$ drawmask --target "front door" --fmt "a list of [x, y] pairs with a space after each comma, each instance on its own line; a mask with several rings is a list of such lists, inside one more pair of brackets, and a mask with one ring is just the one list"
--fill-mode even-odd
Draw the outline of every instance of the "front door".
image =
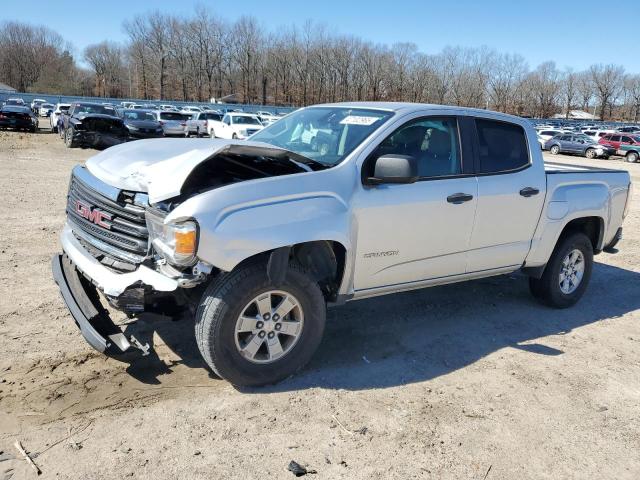
[[417, 159], [419, 180], [411, 184], [385, 184], [372, 187], [362, 187], [355, 197], [354, 210], [357, 239], [354, 279], [354, 287], [357, 292], [379, 287], [402, 286], [423, 280], [462, 274], [466, 271], [466, 256], [473, 227], [477, 198], [477, 179], [472, 176], [464, 176], [457, 121], [455, 117], [422, 117], [407, 122], [381, 143], [363, 166], [364, 170], [371, 168], [375, 158], [387, 154], [410, 155]]

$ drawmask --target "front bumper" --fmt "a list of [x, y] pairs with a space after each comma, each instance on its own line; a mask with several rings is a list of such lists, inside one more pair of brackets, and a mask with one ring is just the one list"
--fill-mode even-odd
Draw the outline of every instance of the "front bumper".
[[134, 272], [119, 274], [108, 269], [91, 256], [80, 244], [73, 234], [69, 226], [65, 225], [61, 237], [64, 254], [55, 254], [52, 260], [52, 271], [54, 279], [58, 285], [65, 304], [87, 342], [98, 351], [108, 353], [124, 352], [130, 348], [132, 343], [145, 351], [134, 337], [128, 339], [119, 327], [115, 325], [100, 302], [98, 290], [109, 296], [118, 297], [133, 285], [149, 285], [154, 291], [168, 292], [176, 290], [178, 282], [142, 265]]
[[121, 274], [113, 272], [100, 263], [84, 249], [73, 233], [70, 226], [66, 224], [62, 231], [60, 239], [64, 252], [78, 268], [82, 272], [106, 295], [116, 297], [120, 295], [129, 287], [139, 282], [150, 287], [156, 291], [167, 292], [177, 290], [178, 282], [161, 274], [141, 264], [136, 271]]
[[127, 142], [128, 137], [125, 135], [114, 135], [107, 133], [90, 131], [74, 130], [74, 139], [81, 144], [96, 147], [108, 147]]

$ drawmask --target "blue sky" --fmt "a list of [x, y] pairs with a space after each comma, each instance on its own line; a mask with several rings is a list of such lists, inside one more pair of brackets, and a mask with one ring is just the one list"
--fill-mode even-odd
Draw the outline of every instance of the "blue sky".
[[418, 0], [375, 1], [353, 0], [236, 0], [216, 1], [166, 0], [144, 1], [129, 0], [49, 1], [0, 0], [0, 20], [17, 20], [48, 25], [74, 44], [78, 54], [86, 45], [108, 39], [123, 42], [122, 20], [155, 8], [168, 13], [181, 14], [190, 13], [197, 3], [205, 5], [222, 17], [231, 20], [247, 14], [255, 16], [266, 29], [302, 23], [309, 19], [327, 26], [331, 31], [358, 36], [378, 43], [413, 42], [425, 53], [436, 53], [447, 45], [474, 46], [486, 45], [500, 51], [522, 54], [532, 67], [546, 60], [554, 60], [560, 68], [567, 66], [580, 70], [594, 63], [616, 63], [624, 66], [627, 71], [640, 73], [640, 55], [631, 45], [640, 45], [636, 40], [620, 40], [628, 37], [618, 18], [636, 18], [640, 5], [638, 0], [618, 0], [609, 6], [600, 0], [567, 0], [546, 2], [538, 0], [450, 0], [446, 1]]

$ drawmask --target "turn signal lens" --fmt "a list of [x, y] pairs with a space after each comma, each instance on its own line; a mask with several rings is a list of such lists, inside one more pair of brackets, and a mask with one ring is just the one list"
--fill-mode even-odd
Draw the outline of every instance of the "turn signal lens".
[[194, 254], [196, 250], [196, 242], [197, 238], [195, 230], [191, 230], [183, 231], [177, 230], [174, 232], [175, 240], [175, 252], [176, 254], [189, 256]]

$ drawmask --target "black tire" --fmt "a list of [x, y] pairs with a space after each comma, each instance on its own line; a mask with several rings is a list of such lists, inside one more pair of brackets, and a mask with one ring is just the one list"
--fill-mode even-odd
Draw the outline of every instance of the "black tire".
[[64, 134], [64, 141], [67, 148], [75, 148], [77, 145], [73, 137], [74, 133], [74, 130], [72, 126], [66, 128]]
[[560, 149], [558, 145], [553, 145], [550, 149], [550, 153], [556, 155], [560, 153]]
[[213, 139], [217, 138], [215, 134], [215, 130], [213, 128], [210, 133], [210, 138]]
[[238, 138], [236, 133], [233, 133], [232, 135], [232, 139], [234, 139], [234, 140]]
[[625, 158], [627, 162], [634, 163], [638, 162], [638, 161], [640, 157], [638, 153], [636, 152], [628, 152]]
[[[583, 232], [573, 232], [561, 237], [552, 254], [540, 279], [530, 278], [529, 283], [530, 290], [534, 297], [544, 304], [556, 308], [566, 308], [575, 304], [583, 295], [589, 283], [593, 266], [593, 248], [590, 240]], [[559, 280], [564, 258], [574, 249], [580, 250], [584, 260], [584, 272], [581, 281], [573, 292], [566, 294], [561, 290]]]
[[595, 149], [591, 148], [588, 148], [585, 153], [585, 157], [589, 159], [593, 159], [596, 158], [597, 155]]
[[[322, 339], [326, 316], [326, 305], [321, 291], [316, 282], [297, 264], [290, 265], [283, 283], [277, 287], [268, 279], [265, 263], [253, 263], [240, 268], [214, 281], [206, 290], [203, 295], [195, 317], [195, 329], [197, 344], [206, 363], [219, 376], [236, 386], [261, 386], [275, 383], [297, 372], [309, 361]], [[290, 293], [298, 299], [304, 313], [304, 324], [298, 340], [283, 357], [267, 364], [257, 364], [246, 359], [238, 350], [236, 345], [235, 330], [236, 321], [247, 304], [259, 294], [274, 289]]]

